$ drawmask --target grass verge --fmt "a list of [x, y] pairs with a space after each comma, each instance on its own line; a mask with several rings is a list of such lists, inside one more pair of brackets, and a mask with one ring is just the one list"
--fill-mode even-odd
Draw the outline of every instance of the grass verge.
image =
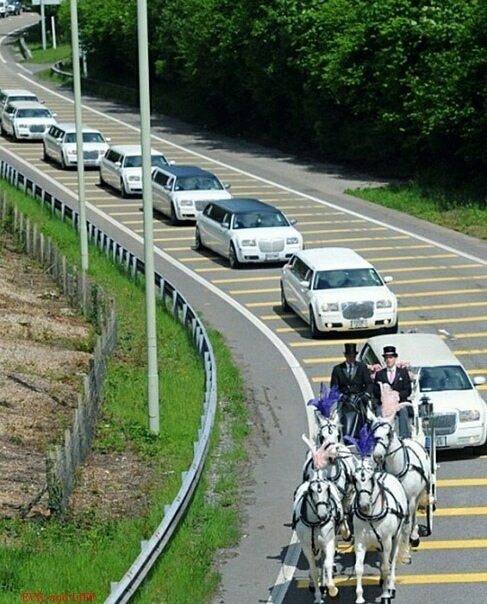
[[416, 182], [412, 182], [404, 184], [377, 188], [364, 188], [345, 191], [351, 195], [390, 208], [479, 239], [487, 240], [487, 204], [477, 196], [473, 196], [466, 192], [450, 191], [437, 186], [430, 186], [426, 187]]
[[[181, 472], [186, 471], [193, 457], [193, 443], [197, 438], [204, 397], [204, 375], [203, 368], [184, 329], [160, 306], [157, 311], [158, 351], [160, 374], [161, 433], [157, 437], [147, 431], [145, 306], [143, 286], [130, 280], [97, 249], [90, 247], [90, 276], [115, 298], [119, 323], [119, 346], [109, 365], [103, 396], [103, 414], [98, 427], [94, 447], [99, 453], [123, 453], [129, 451], [149, 467], [152, 474], [151, 505], [137, 516], [113, 520], [100, 517], [96, 508], [61, 522], [31, 519], [27, 521], [4, 519], [0, 521], [0, 603], [16, 602], [23, 593], [41, 593], [49, 601], [49, 595], [90, 593], [100, 602], [108, 596], [111, 582], [121, 578], [140, 551], [140, 541], [151, 536], [164, 515], [164, 505], [172, 501], [181, 483]], [[218, 368], [218, 389], [220, 401], [207, 469], [190, 510], [170, 545], [152, 572], [142, 591], [134, 601], [144, 603], [184, 604], [190, 601], [202, 603], [209, 602], [220, 581], [217, 572], [212, 570], [213, 554], [219, 549], [235, 543], [239, 535], [239, 523], [236, 470], [246, 458], [244, 443], [249, 430], [242, 379], [221, 334], [209, 330]], [[47, 235], [55, 241], [62, 252], [74, 263], [79, 263], [79, 238], [69, 225], [55, 219], [34, 200], [7, 186], [9, 197]]]

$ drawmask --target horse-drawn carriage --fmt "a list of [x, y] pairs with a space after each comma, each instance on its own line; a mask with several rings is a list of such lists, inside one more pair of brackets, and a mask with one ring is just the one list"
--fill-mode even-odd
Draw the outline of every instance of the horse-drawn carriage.
[[[384, 388], [381, 415], [374, 414], [371, 407], [367, 408], [365, 421], [358, 438], [343, 433], [340, 413], [340, 395], [333, 389], [328, 392], [326, 386], [322, 384], [319, 397], [308, 402], [315, 407], [316, 437], [314, 442], [304, 437], [311, 451], [303, 468], [303, 483], [296, 492], [294, 507], [294, 526], [301, 526], [300, 538], [311, 568], [310, 585], [315, 593], [315, 603], [321, 602], [321, 594], [315, 592], [318, 585], [315, 556], [322, 550], [327, 552], [327, 584], [331, 597], [337, 591], [330, 573], [330, 542], [334, 543], [335, 536], [341, 529], [342, 539], [353, 538], [356, 558], [355, 569], [357, 577], [357, 603], [364, 602], [362, 583], [363, 564], [366, 551], [373, 545], [382, 552], [381, 572], [382, 604], [388, 604], [395, 595], [395, 567], [398, 560], [409, 561], [409, 546], [418, 547], [421, 533], [415, 519], [418, 509], [425, 511], [426, 526], [421, 536], [432, 534], [436, 491], [436, 455], [432, 406], [425, 398], [412, 408], [413, 438], [400, 440], [394, 426], [394, 417], [402, 403], [394, 399], [394, 392], [388, 387]], [[319, 511], [334, 507], [328, 500], [313, 503], [311, 498], [308, 503], [314, 511], [314, 523], [304, 522], [299, 513], [303, 504], [303, 497], [313, 497], [308, 492], [313, 484], [314, 493], [324, 493], [329, 482], [336, 487], [332, 493], [340, 493], [343, 510], [334, 520], [335, 533], [328, 527], [322, 535]]]

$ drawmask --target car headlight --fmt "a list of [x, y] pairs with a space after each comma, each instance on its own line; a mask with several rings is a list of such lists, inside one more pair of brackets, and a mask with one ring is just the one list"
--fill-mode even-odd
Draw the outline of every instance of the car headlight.
[[130, 182], [139, 182], [141, 179], [141, 177], [136, 175], [130, 175], [132, 176], [128, 176], [127, 180]]
[[247, 247], [256, 246], [256, 239], [243, 239], [240, 241], [240, 245], [243, 247]]
[[459, 411], [459, 418], [460, 422], [466, 422], [479, 421], [480, 417], [480, 412], [477, 410], [467, 410], [463, 411]]
[[21, 123], [17, 123], [17, 128], [20, 129], [26, 129], [28, 128], [28, 124]]
[[67, 151], [67, 155], [72, 156], [76, 156], [77, 154], [77, 150], [75, 149], [71, 149]]
[[391, 308], [392, 306], [392, 301], [387, 299], [383, 300], [381, 300], [377, 301], [376, 306], [379, 309], [387, 308]]
[[286, 244], [289, 245], [296, 245], [300, 243], [300, 241], [298, 237], [290, 237], [286, 239]]
[[322, 312], [338, 312], [339, 310], [339, 303], [337, 302], [324, 302], [321, 307]]
[[194, 205], [192, 200], [180, 200], [179, 203], [180, 206], [183, 207], [191, 207]]

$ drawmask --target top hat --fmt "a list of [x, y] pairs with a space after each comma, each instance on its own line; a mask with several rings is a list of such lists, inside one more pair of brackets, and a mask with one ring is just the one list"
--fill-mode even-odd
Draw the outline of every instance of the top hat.
[[397, 357], [398, 355], [394, 346], [385, 346], [383, 349], [383, 357], [388, 356], [392, 356]]
[[357, 355], [356, 343], [345, 343], [344, 348], [344, 354], [347, 355]]

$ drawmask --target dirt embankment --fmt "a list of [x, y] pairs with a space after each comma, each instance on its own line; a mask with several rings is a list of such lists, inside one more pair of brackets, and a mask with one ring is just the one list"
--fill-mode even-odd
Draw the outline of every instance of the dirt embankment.
[[[87, 374], [91, 353], [85, 352], [92, 337], [92, 328], [84, 319], [73, 312], [62, 293], [42, 267], [25, 255], [17, 252], [10, 238], [0, 233], [0, 518], [20, 516], [47, 516], [49, 512], [47, 506], [45, 452], [49, 445], [62, 442], [64, 429], [70, 426], [83, 378]], [[105, 517], [118, 517], [135, 512], [146, 503], [142, 494], [149, 479], [148, 468], [144, 468], [129, 456], [103, 455], [94, 454], [78, 475], [78, 486], [73, 497], [73, 511], [77, 514], [92, 508]]]

